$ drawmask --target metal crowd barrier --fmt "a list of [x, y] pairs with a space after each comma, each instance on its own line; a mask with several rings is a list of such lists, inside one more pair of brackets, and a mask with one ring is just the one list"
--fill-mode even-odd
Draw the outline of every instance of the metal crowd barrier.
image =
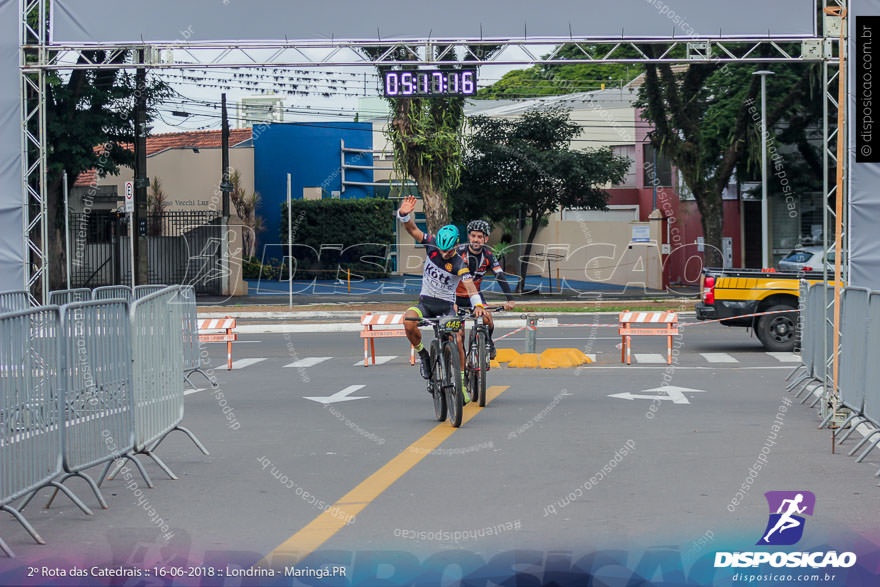
[[[880, 361], [868, 359], [867, 364], [865, 381], [866, 385], [864, 412], [865, 417], [874, 425], [875, 431], [880, 429], [880, 388], [877, 384], [880, 380]], [[880, 348], [880, 292], [871, 292], [869, 300], [869, 327], [866, 344], [869, 354], [873, 350], [876, 354], [876, 349]], [[880, 477], [880, 469], [874, 475]]]
[[[184, 391], [183, 380], [180, 376], [180, 363], [183, 352], [182, 322], [182, 304], [178, 303], [179, 286], [171, 286], [137, 299], [132, 303], [130, 311], [132, 342], [132, 380], [134, 407], [135, 452], [147, 455], [172, 479], [178, 478], [155, 453], [156, 448], [171, 432], [178, 430], [187, 435], [204, 455], [210, 454], [192, 432], [180, 425], [184, 411]], [[112, 463], [108, 463], [102, 478], [112, 478], [116, 473], [106, 476]]]
[[824, 349], [822, 345], [821, 334], [823, 326], [824, 283], [814, 283], [802, 289], [802, 299], [803, 303], [799, 319], [803, 325], [801, 332], [801, 365], [788, 375], [789, 379], [797, 370], [802, 370], [801, 376], [789, 384], [788, 388], [790, 392], [800, 385], [800, 389], [796, 393], [796, 397], [807, 391], [815, 391], [817, 385], [824, 385], [824, 364], [823, 359]]
[[112, 286], [103, 286], [95, 288], [92, 292], [92, 299], [96, 300], [115, 299], [123, 299], [131, 303], [133, 296], [130, 286], [116, 285]]
[[0, 292], [0, 314], [10, 312], [15, 312], [27, 310], [31, 308], [30, 299], [27, 291], [14, 291]]
[[[842, 433], [837, 442], [843, 443], [864, 423], [870, 423], [869, 431], [848, 454], [853, 457], [863, 446], [868, 445], [856, 461], [862, 462], [871, 451], [880, 444], [880, 386], [876, 385], [880, 378], [880, 362], [875, 359], [876, 349], [880, 348], [880, 293], [857, 287], [846, 287], [842, 289], [840, 301], [841, 310], [838, 390], [831, 390], [831, 382], [826, 380], [827, 369], [834, 352], [833, 339], [833, 305], [825, 305], [833, 288], [823, 283], [814, 283], [807, 289], [802, 348], [803, 375], [788, 386], [790, 391], [801, 385], [798, 396], [808, 391], [804, 402], [820, 387], [824, 389], [824, 394], [816, 398], [811, 407], [821, 399], [836, 391], [841, 406], [849, 410], [849, 415], [837, 427]], [[818, 427], [825, 428], [837, 414], [831, 409]], [[875, 475], [880, 476], [880, 469]]]
[[[38, 544], [45, 544], [44, 540], [11, 502], [48, 486], [53, 486], [62, 491], [87, 515], [93, 513], [69, 489], [54, 480], [62, 472], [63, 415], [60, 390], [61, 351], [60, 310], [53, 305], [0, 316], [0, 330], [3, 334], [3, 343], [0, 347], [0, 466], [0, 509], [12, 514]], [[0, 548], [10, 557], [15, 555], [0, 538]]]
[[[94, 480], [83, 472], [87, 469], [123, 457], [133, 461], [144, 477], [148, 485], [152, 486], [144, 469], [132, 454], [134, 443], [133, 399], [131, 384], [131, 358], [129, 304], [122, 300], [110, 300], [73, 303], [61, 308], [61, 333], [64, 342], [62, 383], [63, 391], [62, 406], [65, 424], [62, 447], [64, 475], [58, 481], [62, 483], [75, 476], [83, 479], [93, 491], [101, 507], [107, 509], [108, 505]], [[46, 506], [50, 507], [58, 490]], [[26, 506], [34, 494], [22, 506]]]
[[805, 279], [799, 279], [798, 313], [794, 352], [802, 352], [804, 347], [804, 337], [806, 333], [806, 319], [809, 284]]
[[183, 324], [183, 344], [184, 378], [186, 382], [195, 387], [189, 377], [194, 373], [199, 373], [207, 379], [213, 387], [217, 387], [217, 382], [201, 368], [202, 361], [198, 330], [198, 320], [195, 294], [193, 286], [180, 286], [178, 297], [181, 308]]
[[[880, 374], [880, 365], [876, 359], [876, 352], [877, 346], [870, 346], [880, 344], [880, 292], [871, 292], [868, 296], [867, 329], [865, 343], [867, 354], [863, 385], [864, 392], [862, 409], [860, 413], [861, 421], [869, 421], [873, 426], [873, 431], [869, 432], [850, 452], [850, 456], [854, 455], [864, 444], [870, 444], [856, 460], [860, 463], [880, 442], [880, 390], [876, 383]], [[856, 428], [856, 423], [854, 423], [850, 432]], [[880, 469], [875, 475], [880, 476]]]
[[71, 303], [78, 302], [88, 301], [92, 299], [92, 291], [88, 288], [74, 288], [76, 289], [58, 290], [49, 292], [49, 296], [48, 305], [55, 305], [59, 306]]
[[841, 296], [841, 347], [839, 359], [839, 392], [840, 404], [852, 412], [840, 426], [841, 431], [851, 424], [850, 430], [839, 441], [844, 442], [855, 429], [859, 421], [864, 421], [865, 378], [868, 355], [866, 346], [868, 326], [869, 304], [869, 290], [862, 288], [845, 288]]
[[150, 284], [152, 285], [139, 285], [134, 287], [133, 294], [133, 299], [137, 300], [147, 296], [164, 290], [170, 286], [162, 285]]

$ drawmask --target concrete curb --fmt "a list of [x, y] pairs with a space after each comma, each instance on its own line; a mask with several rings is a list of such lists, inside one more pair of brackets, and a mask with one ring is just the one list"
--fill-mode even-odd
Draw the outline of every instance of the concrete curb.
[[[202, 319], [212, 319], [228, 317], [241, 319], [292, 320], [296, 321], [307, 320], [326, 320], [354, 318], [358, 319], [366, 312], [356, 311], [305, 311], [303, 312], [231, 312], [219, 313], [215, 312], [205, 313], [199, 313], [198, 317]], [[597, 316], [619, 315], [618, 311], [600, 312], [555, 312], [549, 311], [535, 313], [540, 316]], [[677, 312], [681, 315], [695, 315], [694, 311]], [[402, 312], [388, 312], [376, 311], [375, 314], [394, 313]], [[514, 310], [508, 314], [522, 314]], [[496, 324], [501, 321], [496, 320]]]
[[[340, 323], [309, 324], [274, 324], [238, 325], [234, 331], [240, 334], [279, 333], [322, 333], [345, 332], [361, 332], [364, 328], [359, 322], [351, 323], [352, 322]], [[497, 328], [518, 328], [524, 325], [524, 321], [520, 319], [511, 319], [507, 320], [497, 320], [495, 324]], [[539, 327], [558, 327], [559, 320], [552, 318], [541, 322]], [[396, 329], [392, 326], [375, 326], [374, 330], [383, 330]]]

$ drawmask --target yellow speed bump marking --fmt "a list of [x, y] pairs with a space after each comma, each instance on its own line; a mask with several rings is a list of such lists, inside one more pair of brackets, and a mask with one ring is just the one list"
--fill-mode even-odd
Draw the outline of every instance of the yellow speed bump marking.
[[569, 368], [578, 366], [592, 361], [583, 352], [578, 349], [572, 348], [560, 348], [558, 349], [547, 349], [539, 356], [539, 366], [542, 368]]
[[[284, 560], [285, 565], [294, 564], [305, 559], [346, 525], [374, 500], [457, 430], [443, 421], [350, 491], [299, 531], [273, 550], [255, 566], [266, 567], [274, 561]], [[471, 402], [464, 407], [461, 424], [467, 423], [483, 409]], [[487, 389], [487, 403], [493, 401], [510, 386], [492, 386]]]
[[503, 363], [508, 362], [520, 356], [520, 353], [513, 349], [501, 348], [496, 349], [496, 357], [495, 361], [499, 363]]
[[578, 349], [570, 348], [558, 348], [554, 349], [547, 349], [539, 355], [535, 353], [520, 354], [509, 362], [507, 366], [515, 368], [542, 368], [546, 369], [557, 368], [570, 368], [592, 362], [591, 359]]
[[538, 368], [538, 355], [534, 353], [524, 353], [526, 354], [521, 354], [508, 363], [508, 367], [519, 368]]

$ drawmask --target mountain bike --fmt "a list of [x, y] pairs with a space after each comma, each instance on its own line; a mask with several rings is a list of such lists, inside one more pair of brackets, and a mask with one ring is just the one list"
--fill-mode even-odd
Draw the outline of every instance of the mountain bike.
[[435, 416], [438, 422], [447, 419], [454, 428], [461, 425], [464, 401], [463, 400], [460, 360], [457, 342], [458, 333], [463, 326], [463, 319], [458, 316], [445, 316], [437, 318], [405, 318], [409, 320], [419, 322], [419, 326], [428, 325], [432, 326], [435, 335], [429, 346], [431, 376], [427, 384], [428, 390], [433, 397]]
[[[486, 392], [486, 374], [490, 367], [488, 343], [489, 332], [488, 325], [484, 324], [483, 319], [475, 317], [472, 309], [459, 309], [459, 315], [465, 318], [474, 320], [474, 324], [471, 328], [466, 353], [465, 375], [467, 383], [467, 388], [471, 396], [471, 402], [478, 402], [479, 407], [485, 407], [487, 399]], [[485, 307], [486, 312], [496, 312], [502, 310], [502, 307]]]

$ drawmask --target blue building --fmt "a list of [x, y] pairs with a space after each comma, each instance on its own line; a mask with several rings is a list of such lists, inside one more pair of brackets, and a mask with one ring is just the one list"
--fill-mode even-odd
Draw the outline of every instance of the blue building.
[[287, 173], [292, 175], [292, 199], [303, 199], [304, 193], [314, 197], [364, 198], [374, 196], [373, 155], [373, 125], [368, 122], [303, 122], [299, 123], [281, 123], [255, 126], [253, 130], [254, 154], [254, 189], [261, 195], [261, 203], [256, 213], [262, 217], [265, 230], [258, 236], [260, 251], [263, 245], [286, 242], [281, 236], [281, 208], [287, 197]]

